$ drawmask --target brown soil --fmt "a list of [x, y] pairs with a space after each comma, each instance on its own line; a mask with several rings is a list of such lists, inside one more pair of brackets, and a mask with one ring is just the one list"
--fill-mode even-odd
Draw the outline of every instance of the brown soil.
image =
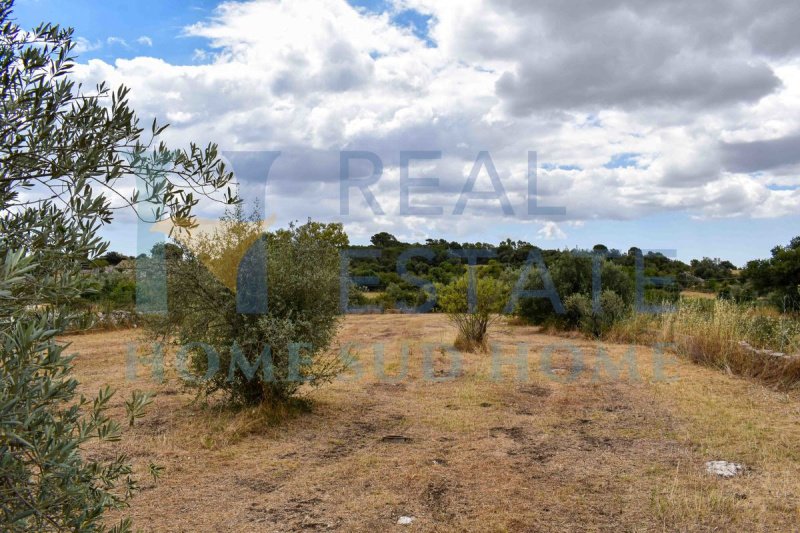
[[[135, 527], [150, 531], [705, 531], [791, 531], [800, 523], [800, 397], [767, 390], [763, 385], [655, 354], [651, 347], [634, 347], [635, 373], [631, 376], [627, 346], [603, 344], [607, 357], [598, 357], [598, 342], [541, 335], [530, 327], [500, 324], [492, 335], [503, 356], [502, 376], [493, 376], [492, 354], [464, 354], [460, 371], [451, 372], [450, 352], [435, 346], [425, 353], [424, 343], [451, 345], [455, 334], [443, 315], [392, 315], [348, 316], [339, 337], [340, 344], [355, 342], [363, 372], [303, 394], [311, 403], [311, 410], [227, 409], [193, 404], [193, 392], [182, 387], [167, 356], [166, 381], [154, 383], [148, 367], [140, 363], [135, 380], [125, 375], [128, 344], [140, 342], [136, 329], [72, 337], [70, 351], [79, 352], [75, 370], [87, 395], [107, 383], [118, 389], [112, 413], [123, 419], [123, 400], [136, 388], [157, 394], [147, 413], [117, 444], [92, 445], [85, 453], [106, 457], [121, 449], [132, 459], [143, 489], [122, 515], [134, 517]], [[744, 463], [746, 474], [728, 481], [705, 474], [704, 462], [718, 459]], [[386, 380], [376, 379], [371, 347], [375, 341], [385, 345]], [[528, 343], [528, 377], [517, 375], [517, 343]], [[401, 378], [400, 348], [402, 342], [411, 347], [407, 375]], [[150, 462], [166, 467], [156, 483], [145, 474]], [[416, 518], [411, 526], [395, 525], [400, 515]], [[583, 368], [575, 368], [574, 348], [582, 354]], [[426, 378], [423, 362], [427, 356], [434, 367]]]

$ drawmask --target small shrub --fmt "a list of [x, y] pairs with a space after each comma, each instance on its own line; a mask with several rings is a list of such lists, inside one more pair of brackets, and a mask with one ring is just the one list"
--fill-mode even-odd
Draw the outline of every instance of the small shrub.
[[582, 294], [574, 294], [565, 300], [565, 313], [563, 321], [564, 325], [570, 328], [577, 328], [584, 334], [597, 337], [603, 336], [625, 317], [628, 311], [628, 307], [621, 297], [613, 291], [607, 290], [601, 293], [600, 302], [601, 309], [596, 313], [593, 308], [593, 304], [589, 297]]
[[488, 346], [488, 334], [490, 326], [498, 317], [509, 297], [510, 289], [508, 285], [497, 279], [487, 276], [476, 276], [475, 287], [475, 300], [471, 307], [469, 300], [469, 274], [465, 274], [446, 286], [440, 286], [436, 289], [439, 295], [438, 305], [447, 313], [450, 320], [456, 327], [458, 332], [454, 345], [457, 349], [464, 351], [486, 350]]
[[415, 286], [408, 287], [405, 282], [398, 283], [390, 282], [387, 286], [385, 291], [381, 293], [375, 301], [384, 311], [404, 311], [422, 305], [426, 300], [426, 295]]
[[563, 319], [563, 326], [572, 329], [580, 329], [583, 322], [592, 312], [592, 302], [588, 296], [581, 294], [574, 294], [565, 299], [564, 303], [565, 313]]
[[592, 315], [590, 331], [596, 336], [604, 336], [613, 326], [621, 321], [628, 313], [629, 309], [623, 298], [611, 290], [607, 290], [602, 292], [600, 299], [601, 311]]

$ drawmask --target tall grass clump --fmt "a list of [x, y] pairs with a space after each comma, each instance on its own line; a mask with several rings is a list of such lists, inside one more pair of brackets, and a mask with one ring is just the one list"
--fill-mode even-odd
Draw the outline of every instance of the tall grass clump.
[[632, 312], [622, 319], [613, 324], [603, 338], [612, 342], [650, 345], [662, 342], [661, 332], [661, 328], [664, 316], [662, 315], [647, 313], [640, 313]]
[[683, 300], [675, 310], [662, 316], [660, 335], [661, 342], [671, 343], [678, 354], [685, 356], [698, 363], [725, 370], [734, 374], [758, 378], [772, 384], [787, 388], [800, 386], [800, 324], [790, 316], [772, 314], [750, 307], [723, 300], [708, 301], [696, 300]]
[[757, 378], [782, 389], [800, 387], [800, 322], [797, 317], [768, 308], [740, 304], [733, 301], [684, 298], [668, 312], [662, 314], [632, 313], [612, 325], [602, 338], [610, 341], [650, 345], [658, 343], [669, 345], [678, 354], [698, 363], [739, 375]]

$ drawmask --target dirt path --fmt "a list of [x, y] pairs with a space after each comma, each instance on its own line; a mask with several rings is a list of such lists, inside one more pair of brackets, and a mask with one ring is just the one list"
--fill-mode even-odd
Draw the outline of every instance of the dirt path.
[[[355, 342], [363, 372], [306, 394], [313, 402], [312, 412], [298, 413], [275, 424], [275, 413], [218, 411], [191, 404], [192, 394], [181, 387], [167, 357], [166, 382], [156, 385], [143, 365], [134, 381], [126, 377], [125, 361], [129, 343], [137, 341], [135, 330], [71, 337], [84, 392], [91, 393], [106, 382], [120, 389], [114, 409], [122, 414], [122, 398], [136, 388], [158, 393], [146, 417], [126, 435], [122, 445], [141, 473], [151, 460], [167, 468], [157, 484], [142, 476], [144, 489], [134, 500], [130, 514], [139, 528], [151, 531], [385, 531], [650, 531], [671, 530], [792, 531], [800, 521], [800, 398], [767, 390], [763, 386], [667, 357], [646, 347], [602, 346], [590, 341], [544, 336], [527, 327], [500, 325], [493, 336], [504, 363], [498, 376], [491, 354], [464, 354], [461, 368], [452, 373], [452, 356], [437, 344], [451, 344], [453, 333], [445, 318], [437, 315], [348, 316], [339, 338], [341, 343]], [[717, 459], [741, 462], [748, 468], [744, 475], [727, 481], [705, 474], [704, 462]], [[377, 379], [372, 344], [383, 343], [385, 373], [390, 379]], [[400, 516], [415, 517], [411, 526], [395, 525]], [[410, 348], [407, 366], [400, 357], [402, 343]], [[520, 345], [527, 351], [521, 369], [517, 355]], [[108, 454], [107, 447], [91, 448], [91, 454]], [[384, 439], [395, 434], [406, 439]]]

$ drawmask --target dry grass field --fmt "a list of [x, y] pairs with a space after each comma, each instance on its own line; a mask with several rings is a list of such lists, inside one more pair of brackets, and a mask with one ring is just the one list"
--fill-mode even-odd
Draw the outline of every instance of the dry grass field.
[[685, 290], [681, 292], [681, 296], [685, 298], [697, 298], [702, 299], [713, 300], [717, 298], [716, 293]]
[[[308, 409], [235, 411], [193, 402], [194, 394], [180, 384], [168, 353], [164, 383], [154, 383], [148, 367], [140, 363], [135, 380], [125, 374], [128, 345], [139, 341], [135, 329], [66, 338], [78, 354], [76, 372], [86, 395], [107, 383], [118, 389], [113, 411], [122, 420], [124, 399], [134, 388], [156, 393], [148, 412], [116, 445], [94, 445], [86, 453], [101, 456], [120, 446], [132, 459], [143, 487], [127, 512], [144, 531], [797, 531], [800, 523], [800, 395], [774, 392], [760, 384], [657, 354], [649, 347], [635, 347], [636, 373], [629, 372], [629, 347], [543, 335], [529, 327], [501, 323], [492, 334], [504, 357], [501, 379], [494, 379], [491, 354], [464, 354], [461, 368], [453, 378], [447, 351], [428, 349], [434, 372], [424, 375], [425, 344], [453, 343], [454, 332], [443, 315], [374, 315], [347, 317], [338, 343], [364, 343], [355, 349], [362, 368], [323, 388], [304, 392]], [[408, 374], [394, 382], [376, 379], [371, 342], [384, 345], [386, 374], [391, 378], [402, 374], [401, 343], [409, 346]], [[742, 476], [724, 480], [705, 473], [704, 462], [718, 459], [742, 463], [747, 468]], [[528, 343], [528, 378], [520, 379], [515, 357], [519, 343]], [[156, 483], [145, 474], [150, 461], [166, 467]], [[400, 515], [416, 518], [411, 525], [396, 525]], [[573, 367], [575, 348], [582, 356], [582, 370]]]

